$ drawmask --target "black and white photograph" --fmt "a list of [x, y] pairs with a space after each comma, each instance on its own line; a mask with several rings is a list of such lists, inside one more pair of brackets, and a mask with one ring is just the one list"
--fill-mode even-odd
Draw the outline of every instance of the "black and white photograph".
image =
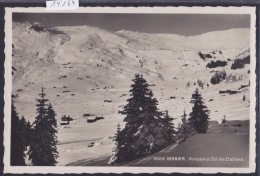
[[178, 172], [189, 173], [195, 172], [206, 173], [225, 172], [223, 173], [252, 172], [255, 167], [255, 102], [256, 80], [255, 69], [256, 65], [255, 46], [255, 7], [196, 7], [112, 8], [83, 8], [79, 11], [63, 12], [48, 12], [43, 8], [7, 8], [6, 19], [10, 18], [5, 28], [6, 37], [5, 90], [5, 171], [19, 173], [51, 172], [56, 173], [124, 173], [153, 173], [157, 172], [168, 173]]

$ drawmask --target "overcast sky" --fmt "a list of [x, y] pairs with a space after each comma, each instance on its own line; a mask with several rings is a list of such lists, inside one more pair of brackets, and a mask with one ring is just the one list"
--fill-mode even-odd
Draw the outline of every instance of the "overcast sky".
[[64, 14], [56, 13], [13, 13], [13, 20], [21, 22], [39, 22], [49, 27], [62, 26], [84, 25], [88, 25], [97, 27], [111, 31], [116, 31], [126, 29], [133, 31], [148, 33], [165, 33], [178, 34], [188, 36], [198, 35], [207, 32], [214, 31], [225, 30], [233, 28], [250, 28], [250, 16], [248, 15], [216, 14], [90, 14], [68, 13]]

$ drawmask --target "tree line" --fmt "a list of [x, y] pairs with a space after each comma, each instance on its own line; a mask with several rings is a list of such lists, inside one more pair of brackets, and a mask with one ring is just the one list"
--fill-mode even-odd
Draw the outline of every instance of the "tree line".
[[241, 69], [245, 67], [245, 64], [250, 64], [250, 55], [249, 55], [245, 57], [240, 59], [240, 58], [234, 60], [234, 62], [231, 66], [231, 68], [232, 70]]
[[51, 103], [47, 104], [49, 100], [45, 98], [44, 88], [43, 87], [41, 93], [39, 94], [40, 98], [36, 99], [37, 102], [36, 107], [36, 114], [35, 121], [31, 124], [25, 121], [24, 117], [20, 118], [12, 101], [11, 122], [11, 163], [9, 163], [13, 166], [24, 166], [26, 165], [25, 161], [26, 151], [33, 166], [54, 166], [57, 164], [58, 152], [56, 146], [58, 142], [56, 134], [57, 134], [57, 125], [56, 114]]
[[213, 61], [209, 62], [206, 66], [206, 68], [212, 68], [221, 67], [225, 67], [227, 65], [227, 61], [223, 61], [217, 60], [218, 61]]
[[185, 141], [186, 138], [195, 133], [206, 133], [208, 128], [209, 112], [204, 104], [202, 97], [197, 88], [192, 95], [191, 102], [193, 104], [192, 111], [189, 115], [189, 119], [187, 119], [187, 115], [185, 111], [182, 117], [182, 123], [177, 130], [172, 121], [174, 120], [169, 114], [167, 110], [163, 112], [157, 108], [158, 103], [157, 99], [153, 97], [153, 93], [147, 82], [142, 75], [136, 74], [130, 89], [130, 97], [127, 101], [127, 103], [119, 113], [125, 116], [123, 121], [126, 122], [125, 126], [122, 130], [118, 123], [116, 135], [114, 139], [115, 143], [108, 165], [114, 165], [123, 162], [129, 161], [149, 155], [158, 151], [173, 143]]

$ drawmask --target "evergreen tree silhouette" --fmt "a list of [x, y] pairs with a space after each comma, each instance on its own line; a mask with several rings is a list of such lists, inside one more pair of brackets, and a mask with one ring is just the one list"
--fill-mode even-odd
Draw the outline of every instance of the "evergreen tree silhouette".
[[29, 146], [30, 134], [30, 126], [29, 128], [28, 124], [25, 119], [23, 115], [21, 119], [20, 118], [21, 127], [21, 131], [25, 139], [26, 146]]
[[51, 154], [51, 156], [49, 158], [49, 162], [53, 164], [57, 164], [56, 158], [57, 159], [59, 155], [58, 154], [57, 148], [56, 146], [58, 142], [56, 134], [57, 134], [57, 129], [56, 131], [57, 125], [56, 114], [53, 108], [51, 103], [49, 103], [47, 110], [47, 119], [48, 123], [46, 124], [48, 125], [47, 128], [49, 132], [50, 142], [49, 146]]
[[187, 117], [186, 111], [185, 113], [185, 109], [182, 116], [181, 115], [182, 119], [181, 119], [183, 124], [186, 124], [187, 120], [186, 116]]
[[188, 131], [188, 126], [187, 117], [186, 119], [187, 115], [185, 111], [184, 110], [182, 117], [181, 121], [182, 119], [181, 132], [185, 137], [185, 139], [188, 134], [189, 130]]
[[181, 121], [182, 119], [182, 124], [181, 124], [179, 129], [178, 130], [178, 139], [179, 143], [185, 141], [189, 136], [193, 134], [194, 130], [192, 127], [192, 126], [188, 120], [187, 119], [187, 115], [185, 111], [185, 109], [182, 116], [180, 117], [182, 117]]
[[164, 118], [162, 118], [163, 127], [162, 130], [166, 130], [162, 133], [166, 136], [164, 136], [166, 140], [172, 141], [176, 141], [177, 139], [177, 137], [174, 125], [172, 121], [174, 120], [174, 119], [170, 117], [168, 110], [166, 110], [165, 113]]
[[27, 121], [26, 124], [26, 128], [25, 126], [26, 130], [26, 135], [25, 133], [27, 145], [28, 147], [30, 145], [31, 137], [31, 125], [30, 121]]
[[157, 108], [158, 101], [153, 96], [152, 91], [148, 88], [148, 84], [146, 80], [141, 76], [138, 73], [133, 80], [134, 83], [131, 85], [130, 94], [130, 98], [126, 101], [128, 102], [119, 113], [125, 116], [124, 120], [126, 123], [125, 127], [119, 133], [116, 138], [116, 140], [118, 143], [117, 163], [120, 162], [127, 161], [142, 157], [160, 150], [168, 145], [174, 141], [173, 134], [170, 133], [173, 131], [170, 126], [169, 120], [161, 117], [163, 114]]
[[191, 103], [193, 103], [192, 111], [190, 114], [190, 116], [189, 121], [196, 131], [198, 133], [206, 133], [208, 129], [208, 119], [209, 109], [208, 111], [206, 106], [205, 106], [201, 95], [199, 93], [197, 88], [196, 90], [192, 95]]
[[37, 109], [37, 115], [32, 125], [32, 133], [31, 137], [30, 148], [28, 152], [29, 156], [29, 158], [34, 166], [53, 166], [57, 164], [56, 160], [58, 156], [57, 147], [56, 149], [57, 139], [56, 134], [57, 132], [55, 128], [57, 124], [55, 117], [55, 113], [51, 105], [47, 106], [48, 99], [45, 98], [46, 94], [44, 93], [44, 89], [42, 86], [42, 92], [39, 94], [40, 98], [36, 99], [37, 103], [36, 105]]
[[117, 125], [117, 130], [115, 135], [115, 139], [112, 141], [115, 141], [115, 144], [112, 150], [112, 153], [110, 159], [108, 163], [108, 165], [112, 165], [117, 161], [118, 157], [117, 154], [118, 156], [118, 142], [116, 140], [119, 133], [121, 129], [121, 127], [119, 123]]
[[119, 123], [117, 125], [117, 131], [115, 137], [117, 137], [121, 129], [121, 127]]
[[24, 127], [22, 122], [19, 118], [15, 108], [12, 101], [11, 109], [12, 107], [11, 114], [11, 154], [10, 152], [11, 157], [10, 159], [12, 167], [13, 166], [24, 166], [25, 164], [25, 159], [24, 161], [26, 146], [26, 140], [24, 134]]

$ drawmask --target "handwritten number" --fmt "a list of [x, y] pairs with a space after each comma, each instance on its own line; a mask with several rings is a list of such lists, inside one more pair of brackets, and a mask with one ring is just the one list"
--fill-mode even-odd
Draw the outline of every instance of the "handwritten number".
[[61, 3], [61, 0], [57, 0], [58, 8]]
[[65, 6], [70, 7], [72, 7], [70, 6], [74, 7], [76, 3], [76, 1], [74, 0], [53, 0], [51, 5], [49, 6], [54, 7], [67, 7]]
[[55, 6], [56, 1], [52, 1], [54, 2], [51, 4], [51, 7]]

